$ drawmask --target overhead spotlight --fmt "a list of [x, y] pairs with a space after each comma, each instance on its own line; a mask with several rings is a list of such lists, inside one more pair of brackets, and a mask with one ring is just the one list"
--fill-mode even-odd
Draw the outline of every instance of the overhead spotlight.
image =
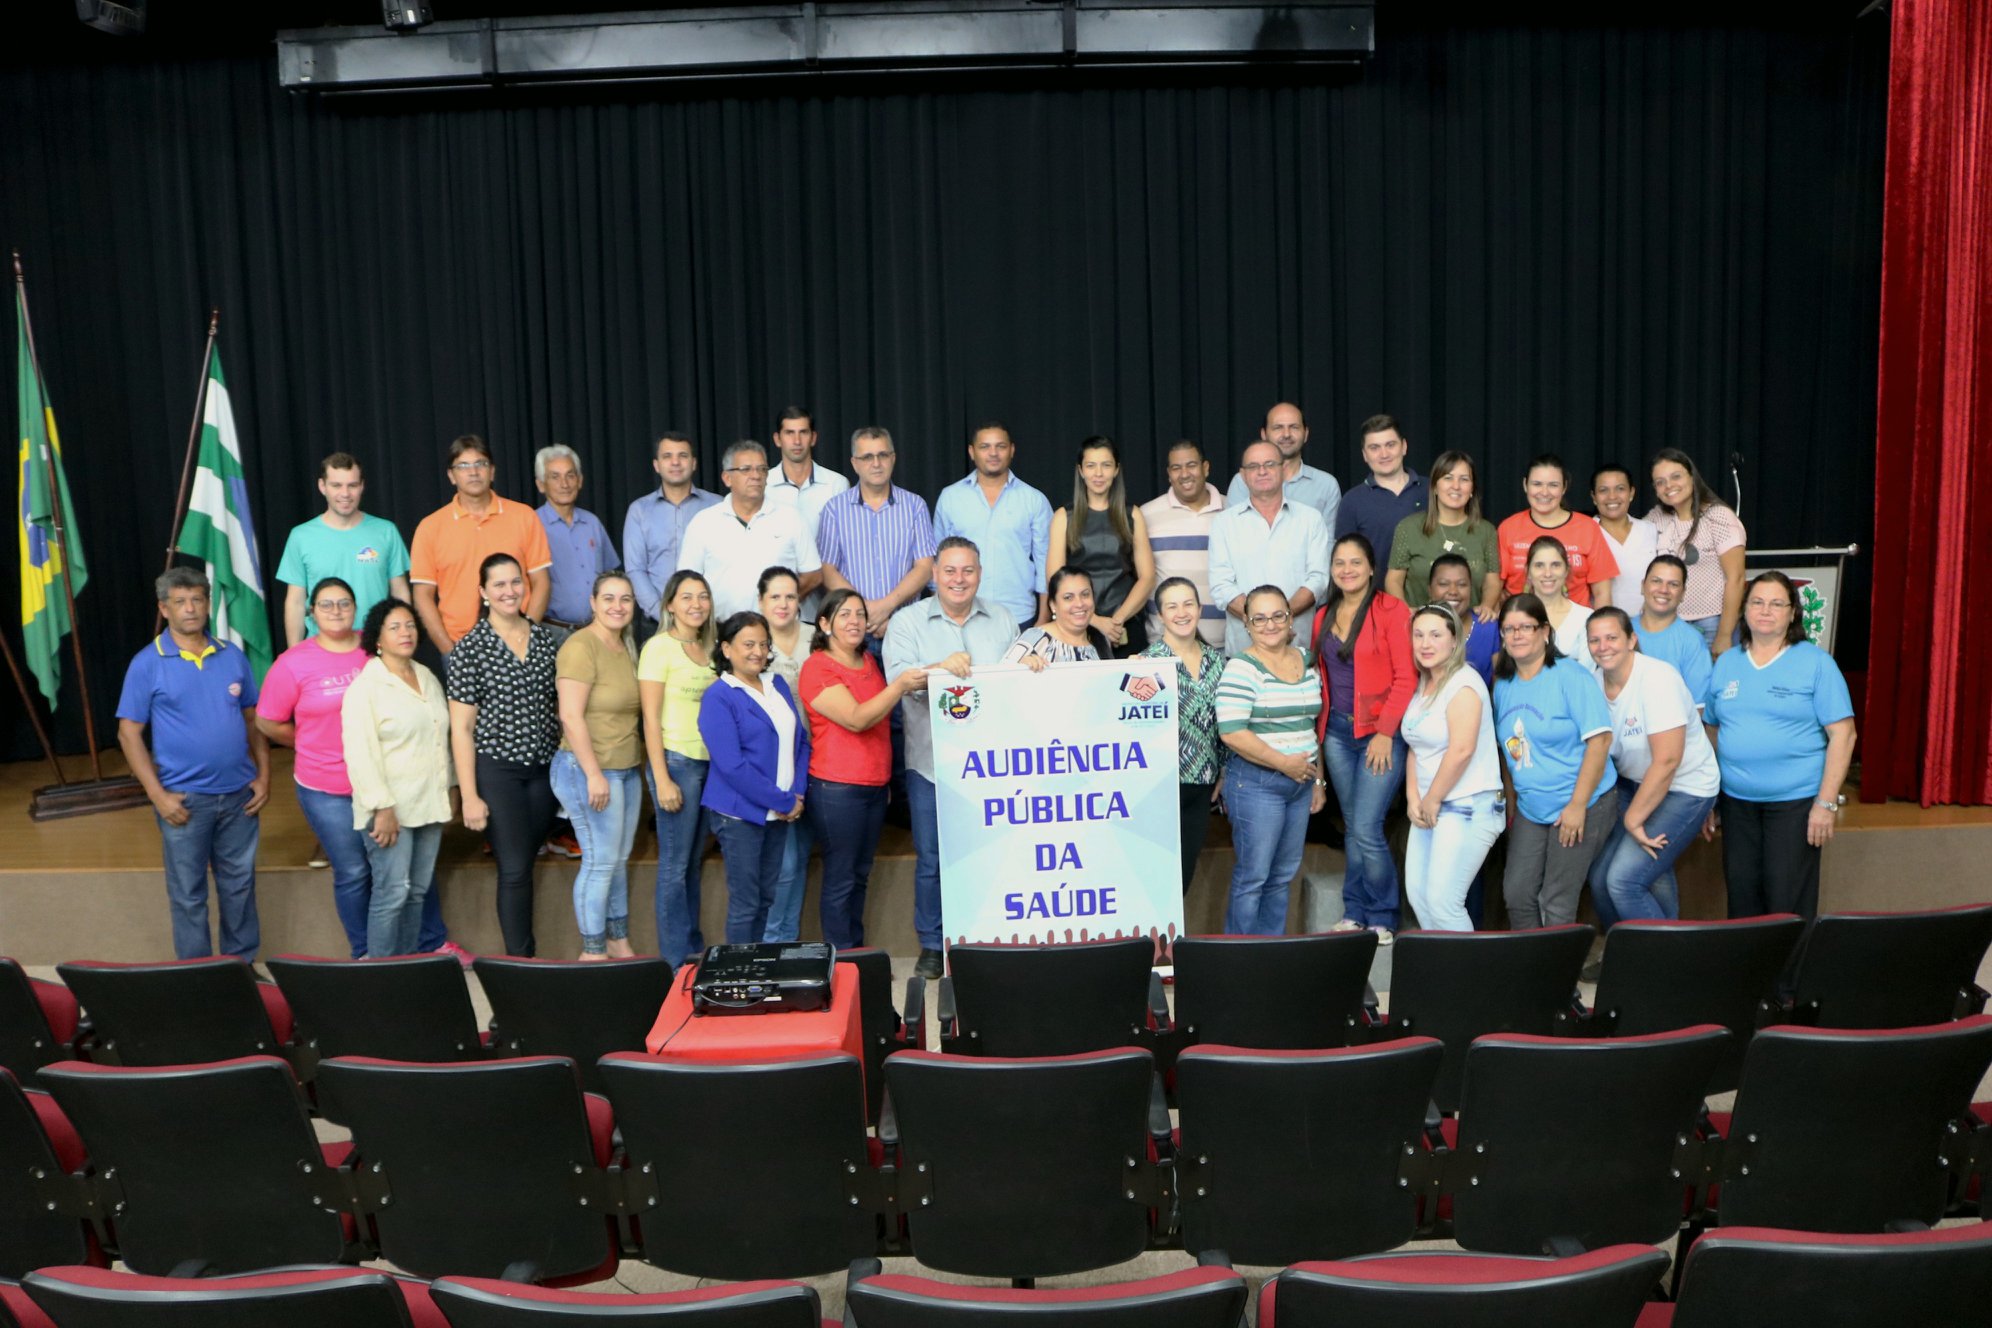
[[408, 3], [397, 0], [382, 0], [383, 23], [388, 29], [399, 32], [413, 32], [432, 22], [434, 18], [432, 4], [419, 2]]
[[147, 0], [75, 0], [79, 19], [87, 25], [115, 35], [136, 36], [145, 31]]

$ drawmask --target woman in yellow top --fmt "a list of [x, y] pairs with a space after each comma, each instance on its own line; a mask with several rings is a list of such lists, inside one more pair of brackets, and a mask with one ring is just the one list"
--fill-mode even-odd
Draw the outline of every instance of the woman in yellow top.
[[563, 740], [551, 764], [551, 783], [581, 841], [582, 857], [574, 884], [574, 905], [582, 942], [581, 959], [627, 958], [633, 954], [628, 940], [627, 861], [642, 807], [642, 744], [638, 735], [640, 708], [634, 649], [628, 630], [636, 612], [633, 584], [619, 572], [597, 576], [591, 595], [592, 620], [563, 643], [556, 660], [556, 686]]
[[452, 819], [451, 791], [456, 784], [450, 749], [449, 715], [443, 688], [432, 672], [413, 658], [421, 635], [413, 607], [400, 599], [388, 599], [373, 606], [361, 634], [361, 650], [370, 657], [348, 689], [341, 705], [343, 750], [351, 786], [355, 829], [363, 831], [372, 876], [366, 954], [381, 959], [411, 953], [417, 941], [425, 898], [433, 886], [435, 864], [443, 827]]
[[658, 856], [655, 908], [660, 955], [676, 965], [699, 956], [705, 947], [699, 921], [703, 851], [709, 828], [700, 801], [708, 767], [708, 749], [698, 729], [700, 699], [718, 677], [710, 665], [715, 635], [710, 586], [697, 571], [681, 570], [668, 580], [661, 600], [661, 629], [644, 645], [637, 671], [645, 748], [655, 797]]

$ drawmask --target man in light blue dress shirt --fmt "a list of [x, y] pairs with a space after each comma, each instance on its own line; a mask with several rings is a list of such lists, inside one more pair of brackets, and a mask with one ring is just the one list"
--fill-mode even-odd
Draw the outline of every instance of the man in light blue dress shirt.
[[684, 529], [697, 513], [720, 502], [718, 494], [693, 486], [696, 458], [690, 438], [678, 433], [665, 433], [657, 440], [652, 464], [661, 481], [660, 490], [636, 499], [627, 510], [623, 545], [624, 561], [641, 610], [654, 624], [658, 619], [662, 589], [677, 569]]
[[1230, 503], [1213, 520], [1210, 533], [1210, 583], [1212, 600], [1226, 609], [1226, 652], [1235, 656], [1251, 645], [1244, 616], [1246, 594], [1260, 585], [1274, 585], [1287, 595], [1296, 645], [1310, 646], [1313, 610], [1328, 586], [1331, 545], [1328, 529], [1314, 508], [1293, 500], [1283, 491], [1283, 463], [1276, 444], [1264, 440], [1247, 446], [1240, 469], [1247, 488], [1247, 498], [1235, 506]]
[[1044, 494], [1016, 477], [1010, 470], [1016, 448], [1005, 425], [992, 421], [977, 428], [968, 448], [974, 468], [969, 475], [941, 490], [936, 505], [934, 526], [937, 541], [957, 535], [972, 540], [981, 552], [981, 597], [1005, 607], [1021, 630], [1045, 620], [1044, 601], [1052, 508]]
[[[1311, 507], [1321, 516], [1325, 528], [1332, 533], [1336, 529], [1337, 513], [1341, 500], [1341, 488], [1333, 476], [1304, 462], [1303, 452], [1309, 433], [1301, 408], [1291, 403], [1281, 402], [1270, 408], [1260, 432], [1260, 440], [1276, 446], [1284, 463], [1284, 495], [1287, 501]], [[1249, 486], [1242, 471], [1233, 478], [1226, 494], [1226, 508], [1240, 507], [1247, 502]]]

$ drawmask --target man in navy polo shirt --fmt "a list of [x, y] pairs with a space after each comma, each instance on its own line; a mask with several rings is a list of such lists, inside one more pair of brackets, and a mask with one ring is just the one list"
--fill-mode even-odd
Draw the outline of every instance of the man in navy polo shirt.
[[211, 869], [221, 915], [221, 951], [253, 960], [260, 944], [254, 869], [259, 837], [258, 814], [269, 794], [269, 750], [253, 719], [259, 690], [252, 666], [240, 649], [209, 636], [209, 584], [200, 571], [173, 567], [155, 581], [159, 609], [167, 629], [135, 655], [127, 671], [118, 708], [120, 744], [131, 769], [152, 802], [161, 831], [175, 954], [182, 959], [211, 955], [206, 880]]

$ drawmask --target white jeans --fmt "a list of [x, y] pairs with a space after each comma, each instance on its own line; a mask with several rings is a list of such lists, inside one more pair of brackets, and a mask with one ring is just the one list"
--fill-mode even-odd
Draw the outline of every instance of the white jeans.
[[1492, 790], [1443, 803], [1434, 828], [1410, 828], [1406, 865], [1406, 893], [1421, 925], [1431, 931], [1472, 931], [1474, 926], [1464, 904], [1469, 890], [1489, 851], [1504, 829], [1504, 815]]

